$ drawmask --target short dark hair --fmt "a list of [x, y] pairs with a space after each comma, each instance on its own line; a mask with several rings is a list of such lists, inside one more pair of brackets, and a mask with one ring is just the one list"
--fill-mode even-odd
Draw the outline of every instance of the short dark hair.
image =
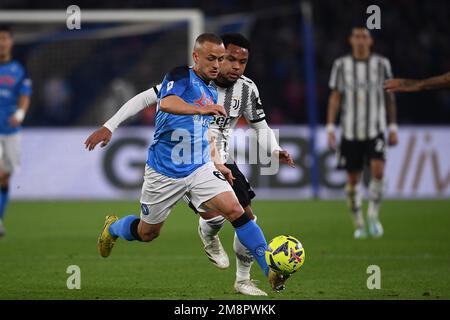
[[356, 23], [352, 25], [350, 31], [350, 35], [352, 35], [354, 30], [357, 29], [364, 29], [368, 31], [370, 36], [371, 34], [371, 30], [368, 29], [366, 25], [360, 23]]
[[227, 48], [229, 44], [231, 44], [250, 50], [250, 42], [246, 37], [239, 33], [228, 33], [221, 35], [222, 40], [224, 44], [225, 48]]
[[0, 24], [0, 32], [6, 32], [10, 34], [11, 36], [12, 34], [12, 30], [10, 26], [5, 24]]
[[199, 44], [203, 44], [205, 42], [209, 42], [220, 45], [224, 43], [223, 42], [221, 38], [217, 35], [212, 33], [205, 33], [201, 34], [197, 37], [195, 42]]

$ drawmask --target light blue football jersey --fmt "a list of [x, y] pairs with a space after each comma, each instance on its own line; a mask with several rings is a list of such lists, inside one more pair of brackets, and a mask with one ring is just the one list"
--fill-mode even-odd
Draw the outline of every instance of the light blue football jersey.
[[148, 151], [148, 157], [147, 164], [156, 171], [169, 177], [176, 178], [181, 178], [187, 176], [210, 160], [210, 151], [207, 134], [210, 122], [212, 117], [204, 115], [176, 115], [167, 113], [160, 110], [159, 103], [163, 98], [171, 95], [175, 95], [181, 98], [186, 102], [201, 108], [207, 105], [217, 103], [217, 92], [214, 87], [206, 83], [189, 67], [180, 67], [173, 70], [166, 75], [162, 83], [160, 91], [158, 93], [158, 101], [156, 117], [154, 139]]
[[28, 77], [23, 66], [15, 60], [10, 61], [2, 64], [0, 62], [0, 134], [10, 134], [15, 133], [21, 129], [21, 127], [11, 127], [9, 123], [9, 118], [14, 114], [17, 109], [17, 105], [18, 99], [21, 95], [30, 96], [32, 91], [31, 85], [31, 81]]

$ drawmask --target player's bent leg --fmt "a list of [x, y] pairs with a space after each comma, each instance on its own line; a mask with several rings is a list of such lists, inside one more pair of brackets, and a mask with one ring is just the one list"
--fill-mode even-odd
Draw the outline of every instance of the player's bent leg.
[[[255, 281], [251, 279], [250, 273], [251, 267], [254, 261], [252, 253], [240, 242], [238, 237], [235, 232], [234, 238], [233, 247], [236, 257], [236, 278], [234, 286], [236, 292], [241, 293], [245, 295], [260, 296], [265, 296], [268, 294], [257, 287]], [[245, 209], [246, 214], [253, 220], [256, 221], [256, 216], [254, 216], [250, 206], [247, 206]]]
[[252, 209], [250, 205], [248, 205], [244, 207], [244, 211], [249, 217], [251, 219], [256, 221], [256, 216], [254, 214]]
[[218, 234], [226, 219], [218, 212], [210, 210], [210, 211], [197, 210], [192, 203], [190, 193], [183, 195], [183, 199], [194, 212], [194, 213], [199, 215], [198, 234], [203, 244], [204, 250], [207, 257], [214, 265], [220, 269], [225, 269], [229, 267], [229, 259], [227, 254], [222, 245]]
[[383, 194], [384, 183], [383, 179], [384, 167], [384, 160], [380, 159], [372, 159], [370, 162], [371, 180], [369, 184], [369, 202], [367, 215], [368, 217], [369, 232], [372, 237], [378, 238], [382, 236], [384, 232], [383, 227], [379, 219], [379, 211], [382, 198]]
[[240, 204], [233, 190], [226, 180], [215, 167], [212, 162], [202, 167], [202, 169], [197, 171], [191, 178], [190, 187], [191, 200], [193, 205], [197, 210], [202, 207], [206, 207], [210, 210], [219, 211], [228, 220], [229, 220], [235, 229], [236, 234], [240, 241], [252, 254], [260, 266], [264, 274], [268, 277], [269, 269], [265, 259], [265, 251], [267, 247], [267, 243], [263, 233], [259, 226], [244, 213], [244, 210]]
[[98, 251], [102, 257], [107, 257], [110, 255], [116, 241], [119, 238], [129, 241], [134, 241], [149, 242], [158, 237], [164, 222], [153, 224], [149, 224], [134, 215], [130, 215], [120, 219], [116, 215], [106, 216], [103, 228], [98, 239]]
[[235, 229], [236, 234], [242, 244], [250, 251], [257, 261], [266, 276], [268, 275], [269, 268], [265, 260], [265, 252], [267, 245], [263, 232], [258, 225], [245, 214], [243, 209], [239, 203], [233, 191], [228, 191], [226, 192], [222, 192], [206, 202], [205, 205], [213, 210], [221, 212], [227, 220], [229, 220]]
[[143, 241], [138, 232], [138, 227], [140, 220], [136, 215], [130, 215], [120, 219], [116, 215], [111, 215], [106, 217], [104, 225], [101, 233], [98, 239], [98, 250], [101, 256], [106, 258], [110, 255], [115, 243], [118, 238], [121, 238], [130, 241], [136, 240], [139, 241]]
[[218, 212], [199, 212], [200, 216], [199, 220], [198, 233], [201, 240], [204, 246], [204, 250], [208, 258], [214, 265], [220, 269], [225, 269], [229, 267], [229, 258], [221, 243], [220, 239], [218, 234], [224, 223], [226, 219]]
[[155, 224], [150, 224], [142, 220], [140, 220], [140, 221], [137, 228], [137, 234], [139, 238], [138, 241], [149, 242], [153, 240], [159, 236], [163, 225], [165, 221]]

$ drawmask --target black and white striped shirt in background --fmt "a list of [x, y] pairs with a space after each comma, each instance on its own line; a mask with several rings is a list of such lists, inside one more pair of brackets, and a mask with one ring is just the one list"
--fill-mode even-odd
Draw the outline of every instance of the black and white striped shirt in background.
[[358, 60], [349, 55], [344, 56], [335, 60], [332, 69], [329, 84], [330, 89], [339, 91], [342, 95], [341, 104], [341, 127], [343, 137], [348, 140], [361, 140], [372, 139], [381, 133], [386, 132], [386, 99], [383, 87], [384, 81], [393, 77], [389, 60], [381, 55], [375, 54], [371, 54], [367, 60]]

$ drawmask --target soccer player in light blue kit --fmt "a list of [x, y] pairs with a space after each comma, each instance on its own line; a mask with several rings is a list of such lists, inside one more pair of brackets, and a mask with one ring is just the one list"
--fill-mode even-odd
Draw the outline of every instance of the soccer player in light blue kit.
[[[262, 232], [258, 225], [246, 215], [230, 185], [233, 179], [231, 171], [223, 165], [214, 166], [210, 156], [215, 156], [214, 144], [208, 139], [208, 130], [212, 115], [226, 116], [225, 110], [217, 104], [217, 93], [215, 88], [208, 83], [219, 75], [219, 64], [223, 60], [225, 49], [221, 38], [213, 34], [202, 34], [196, 40], [193, 56], [194, 62], [193, 68], [184, 67], [176, 68], [166, 75], [159, 92], [154, 140], [149, 149], [141, 197], [141, 217], [130, 215], [120, 219], [116, 216], [107, 216], [103, 229], [98, 240], [98, 250], [103, 257], [108, 257], [117, 238], [150, 242], [158, 236], [166, 218], [175, 204], [186, 194], [190, 196], [192, 204], [201, 215], [210, 210], [221, 212], [226, 219], [231, 222], [241, 243], [251, 252], [269, 280], [273, 289], [277, 290], [281, 288], [286, 278], [271, 271], [265, 260], [266, 241]], [[87, 149], [92, 150], [95, 146], [88, 137], [85, 143]]]
[[5, 230], [3, 223], [5, 212], [9, 199], [9, 180], [12, 173], [19, 167], [20, 161], [20, 134], [21, 124], [29, 107], [31, 91], [31, 81], [28, 77], [24, 68], [18, 61], [12, 59], [12, 55], [13, 39], [11, 29], [7, 26], [0, 26], [0, 237], [5, 236]]

